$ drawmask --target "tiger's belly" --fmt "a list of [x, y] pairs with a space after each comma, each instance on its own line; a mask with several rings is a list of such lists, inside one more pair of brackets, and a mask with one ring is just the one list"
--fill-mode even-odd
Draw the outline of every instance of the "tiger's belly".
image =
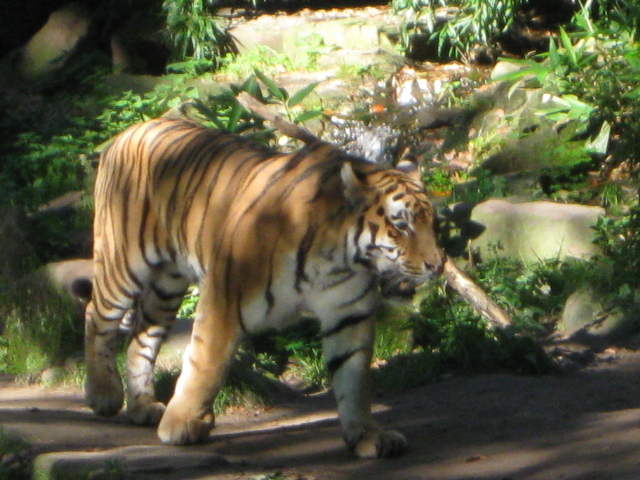
[[248, 299], [242, 302], [241, 311], [241, 318], [242, 324], [245, 330], [250, 333], [258, 333], [263, 331], [275, 329], [278, 330], [286, 327], [296, 322], [301, 316], [304, 311], [304, 296], [291, 285], [281, 285], [259, 293]]
[[292, 281], [273, 282], [271, 289], [263, 292], [242, 303], [242, 323], [247, 332], [253, 333], [273, 329], [278, 330], [287, 327], [299, 320], [303, 316], [315, 316], [324, 323], [354, 313], [372, 313], [379, 301], [377, 280], [368, 270], [360, 271], [343, 271], [326, 275], [320, 275], [297, 290]]

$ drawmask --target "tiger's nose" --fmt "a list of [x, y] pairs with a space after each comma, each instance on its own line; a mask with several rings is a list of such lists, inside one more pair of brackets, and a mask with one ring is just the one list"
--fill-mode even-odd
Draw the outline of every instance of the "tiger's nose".
[[438, 265], [434, 265], [430, 263], [426, 262], [425, 261], [424, 266], [427, 272], [428, 272], [433, 276], [439, 276], [442, 274], [443, 270], [443, 263], [439, 263]]

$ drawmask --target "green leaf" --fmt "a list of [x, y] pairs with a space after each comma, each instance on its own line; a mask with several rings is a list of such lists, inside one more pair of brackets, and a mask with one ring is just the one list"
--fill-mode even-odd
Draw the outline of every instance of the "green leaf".
[[550, 64], [552, 70], [555, 70], [560, 64], [561, 60], [558, 52], [556, 43], [552, 36], [549, 40], [549, 49], [548, 56]]
[[588, 139], [585, 145], [585, 148], [588, 152], [593, 153], [606, 154], [608, 147], [609, 140], [611, 131], [611, 127], [610, 122], [604, 121], [599, 132], [595, 138]]
[[267, 87], [270, 93], [277, 99], [284, 103], [288, 100], [288, 96], [287, 91], [277, 86], [275, 82], [258, 69], [254, 69], [255, 73], [258, 77]]
[[299, 90], [289, 99], [288, 103], [288, 107], [293, 107], [297, 105], [307, 97], [317, 86], [320, 82], [314, 82]]
[[294, 119], [294, 123], [303, 123], [312, 119], [320, 117], [325, 114], [324, 113], [322, 109], [313, 109], [315, 110], [310, 110], [302, 113], [299, 115]]
[[239, 102], [235, 101], [233, 105], [229, 114], [228, 131], [235, 132], [237, 128], [238, 122], [244, 110], [242, 106]]
[[255, 98], [262, 101], [263, 97], [262, 92], [258, 83], [255, 75], [250, 75], [244, 83], [240, 87], [240, 91], [244, 91], [248, 93]]
[[565, 30], [560, 26], [560, 38], [563, 45], [566, 51], [570, 58], [571, 62], [574, 67], [578, 66], [578, 62], [576, 52], [574, 47], [569, 36]]

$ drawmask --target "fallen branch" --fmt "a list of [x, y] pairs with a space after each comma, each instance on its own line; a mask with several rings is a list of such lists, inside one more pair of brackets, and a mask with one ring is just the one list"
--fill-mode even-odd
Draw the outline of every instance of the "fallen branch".
[[488, 296], [485, 291], [464, 272], [460, 269], [451, 257], [447, 256], [444, 268], [444, 276], [449, 285], [461, 294], [477, 311], [498, 328], [505, 329], [512, 326], [513, 323], [508, 313]]
[[[514, 325], [508, 313], [489, 297], [484, 290], [459, 268], [451, 257], [447, 256], [444, 268], [444, 276], [449, 285], [457, 291], [482, 315], [496, 327], [505, 330]], [[274, 127], [287, 136], [300, 140], [306, 144], [321, 141], [321, 140], [309, 131], [283, 118], [270, 110], [263, 104], [246, 92], [242, 92], [237, 97], [238, 101], [246, 108], [271, 123]]]
[[246, 92], [242, 92], [236, 97], [240, 104], [265, 120], [269, 121], [275, 128], [285, 135], [300, 140], [305, 143], [312, 143], [322, 141], [308, 130], [287, 120], [269, 109], [254, 97]]

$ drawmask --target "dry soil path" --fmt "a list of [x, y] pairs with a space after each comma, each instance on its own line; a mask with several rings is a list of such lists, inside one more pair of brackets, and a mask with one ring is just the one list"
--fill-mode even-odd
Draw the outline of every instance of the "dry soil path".
[[551, 480], [640, 479], [640, 352], [621, 349], [611, 358], [574, 372], [555, 376], [530, 376], [496, 375], [456, 376], [398, 395], [376, 399], [379, 419], [402, 430], [410, 440], [411, 450], [402, 458], [380, 461], [365, 461], [350, 459], [341, 441], [330, 395], [324, 394], [304, 398], [263, 411], [242, 411], [221, 417], [209, 444], [196, 447], [169, 447], [160, 445], [153, 429], [133, 426], [120, 417], [107, 420], [94, 417], [84, 405], [80, 391], [18, 387], [7, 378], [0, 387], [0, 424], [25, 436], [34, 446], [35, 453], [63, 452], [40, 457], [39, 463], [47, 468], [76, 471], [83, 465], [114, 459], [135, 472], [130, 478], [167, 480], [200, 479], [251, 479], [280, 472], [280, 478], [294, 479], [439, 480]]

